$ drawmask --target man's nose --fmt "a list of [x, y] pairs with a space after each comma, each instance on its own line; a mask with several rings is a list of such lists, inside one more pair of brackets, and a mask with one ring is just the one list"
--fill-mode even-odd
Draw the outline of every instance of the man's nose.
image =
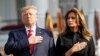
[[30, 14], [27, 14], [28, 17], [30, 17]]

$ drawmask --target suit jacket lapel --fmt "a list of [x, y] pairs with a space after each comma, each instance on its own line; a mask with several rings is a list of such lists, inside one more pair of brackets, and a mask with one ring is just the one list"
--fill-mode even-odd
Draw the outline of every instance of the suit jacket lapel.
[[42, 36], [41, 28], [37, 27], [36, 28], [36, 36]]
[[[41, 28], [37, 27], [36, 28], [36, 36], [42, 36]], [[32, 56], [36, 56], [35, 55], [37, 51], [37, 47], [40, 45], [38, 44], [36, 44], [35, 46], [34, 44], [34, 51], [32, 55]]]
[[27, 37], [27, 33], [25, 28], [22, 28], [21, 31], [24, 35], [25, 36]]
[[[36, 36], [42, 36], [41, 27], [40, 29], [37, 25], [36, 30]], [[22, 27], [21, 31], [27, 38], [27, 33], [25, 28], [23, 28]]]

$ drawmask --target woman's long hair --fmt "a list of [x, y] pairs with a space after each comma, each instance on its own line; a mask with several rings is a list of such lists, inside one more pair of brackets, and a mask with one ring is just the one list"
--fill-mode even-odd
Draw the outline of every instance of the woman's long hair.
[[74, 12], [76, 16], [76, 22], [78, 25], [79, 31], [81, 29], [82, 34], [85, 39], [89, 41], [91, 36], [90, 32], [88, 31], [85, 17], [78, 9], [74, 8], [70, 9], [65, 15], [65, 28], [63, 32], [60, 34], [63, 35], [67, 34], [67, 33], [69, 29], [69, 25], [68, 27], [67, 21], [68, 15], [72, 12]]

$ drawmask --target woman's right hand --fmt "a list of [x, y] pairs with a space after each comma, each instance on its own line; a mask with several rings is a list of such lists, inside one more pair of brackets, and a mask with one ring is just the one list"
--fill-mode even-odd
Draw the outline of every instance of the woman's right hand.
[[85, 48], [87, 44], [87, 42], [79, 42], [81, 43], [77, 42], [78, 43], [74, 44], [72, 48], [71, 47], [72, 52], [76, 52], [81, 50]]
[[75, 52], [79, 51], [85, 48], [87, 44], [86, 42], [80, 42], [82, 43], [76, 42], [78, 43], [74, 44], [72, 48], [68, 50], [65, 54], [65, 56], [70, 56]]
[[70, 56], [75, 52], [79, 51], [85, 48], [87, 44], [87, 42], [80, 42], [82, 43], [76, 42], [78, 43], [74, 44], [72, 48], [68, 50], [65, 54], [65, 56]]

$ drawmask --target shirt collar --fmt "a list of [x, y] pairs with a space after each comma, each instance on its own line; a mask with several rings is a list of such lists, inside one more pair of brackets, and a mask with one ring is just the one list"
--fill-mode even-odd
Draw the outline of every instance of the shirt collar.
[[70, 30], [67, 31], [67, 32], [72, 35], [73, 34], [81, 34], [81, 30], [76, 31], [78, 32], [73, 32]]
[[[36, 25], [34, 25], [34, 27], [33, 25], [31, 29], [35, 32], [36, 32]], [[30, 30], [29, 29], [29, 28], [25, 26], [26, 31]]]

